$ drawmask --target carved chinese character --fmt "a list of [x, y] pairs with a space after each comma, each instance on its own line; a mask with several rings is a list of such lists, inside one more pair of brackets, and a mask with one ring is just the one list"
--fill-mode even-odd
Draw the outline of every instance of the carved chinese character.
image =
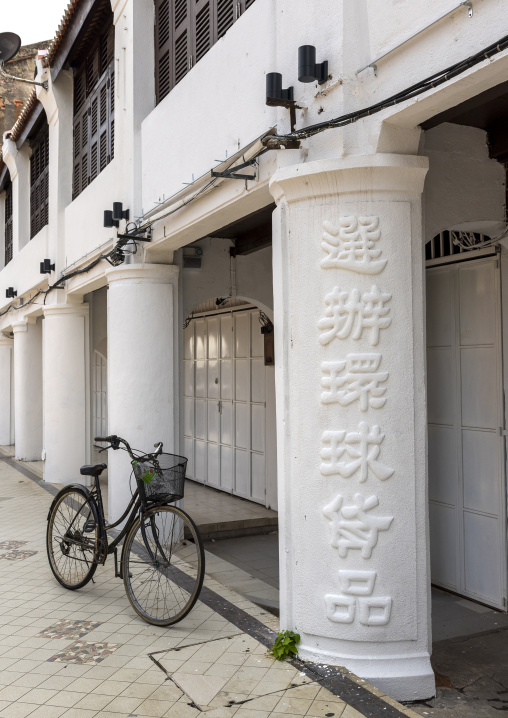
[[329, 620], [336, 623], [349, 624], [353, 622], [358, 607], [358, 619], [361, 624], [367, 626], [386, 626], [390, 619], [393, 599], [389, 596], [372, 596], [377, 576], [377, 571], [349, 570], [339, 570], [339, 577], [343, 593], [338, 595], [330, 594], [325, 595], [326, 613]]
[[[331, 403], [338, 403], [342, 406], [346, 406], [359, 399], [360, 410], [365, 411], [369, 408], [382, 408], [387, 401], [383, 396], [387, 388], [378, 385], [386, 381], [389, 376], [388, 372], [377, 372], [382, 358], [381, 354], [366, 354], [348, 354], [346, 360], [342, 360], [322, 363], [321, 367], [324, 374], [321, 381], [322, 387], [326, 390], [321, 393], [321, 401], [326, 404]], [[341, 375], [345, 368], [345, 374]]]
[[326, 431], [323, 435], [323, 441], [325, 445], [321, 450], [320, 454], [323, 461], [320, 468], [322, 474], [326, 476], [337, 474], [345, 478], [351, 477], [356, 471], [360, 470], [359, 482], [363, 483], [367, 480], [370, 470], [379, 480], [385, 480], [392, 476], [394, 470], [378, 461], [380, 453], [380, 447], [385, 435], [381, 433], [380, 427], [376, 424], [371, 429], [366, 422], [360, 422], [358, 432], [335, 431]]
[[379, 218], [374, 216], [359, 217], [349, 216], [340, 218], [338, 227], [328, 220], [323, 222], [324, 229], [322, 247], [328, 255], [321, 262], [322, 268], [333, 268], [344, 269], [360, 273], [371, 275], [379, 274], [386, 267], [387, 260], [379, 259], [382, 251], [375, 246], [381, 235], [378, 229]]
[[379, 517], [369, 513], [380, 504], [376, 495], [366, 498], [360, 493], [355, 493], [353, 505], [343, 506], [343, 498], [340, 494], [329, 504], [323, 508], [323, 514], [330, 522], [332, 536], [331, 541], [332, 546], [339, 549], [339, 555], [343, 558], [347, 557], [347, 552], [351, 549], [359, 549], [363, 558], [367, 559], [371, 558], [373, 549], [377, 545], [379, 531], [387, 531], [393, 521], [393, 517]]
[[336, 287], [325, 298], [326, 308], [325, 317], [319, 320], [318, 327], [322, 332], [319, 338], [321, 344], [326, 345], [335, 337], [344, 339], [350, 336], [356, 340], [360, 339], [364, 330], [369, 330], [369, 343], [373, 346], [378, 345], [380, 330], [389, 327], [392, 319], [388, 316], [391, 309], [386, 304], [391, 298], [391, 294], [383, 293], [377, 285], [373, 285], [370, 291], [362, 294], [360, 290], [355, 288], [350, 291], [343, 291]]

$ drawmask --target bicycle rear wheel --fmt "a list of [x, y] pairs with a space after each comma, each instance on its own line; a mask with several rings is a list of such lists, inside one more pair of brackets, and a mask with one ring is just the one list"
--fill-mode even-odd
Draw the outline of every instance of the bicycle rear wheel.
[[89, 499], [86, 494], [78, 489], [70, 487], [58, 493], [48, 519], [47, 538], [47, 551], [51, 570], [61, 585], [70, 590], [76, 590], [87, 584], [93, 576], [97, 567], [95, 560], [97, 555], [98, 539], [98, 512], [94, 501]]
[[122, 558], [123, 575], [126, 592], [130, 602], [136, 612], [146, 621], [154, 625], [165, 626], [174, 624], [181, 620], [191, 611], [200, 593], [204, 577], [205, 561], [204, 552], [198, 529], [190, 517], [182, 510], [173, 506], [160, 506], [149, 509], [142, 518], [143, 524], [137, 518], [126, 537]]

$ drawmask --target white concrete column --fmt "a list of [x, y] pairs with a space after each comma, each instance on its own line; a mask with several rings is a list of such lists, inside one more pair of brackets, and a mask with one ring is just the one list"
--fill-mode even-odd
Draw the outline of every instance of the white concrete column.
[[[149, 452], [157, 441], [162, 441], [166, 452], [174, 452], [177, 442], [178, 417], [176, 413], [178, 371], [177, 364], [177, 337], [178, 267], [173, 265], [135, 264], [112, 269], [108, 273], [108, 432], [125, 438], [133, 447]], [[125, 452], [110, 450], [108, 459], [109, 516], [113, 521], [121, 516], [130, 498], [129, 477], [131, 472], [130, 459]]]
[[43, 370], [44, 464], [44, 479], [50, 482], [65, 484], [76, 482], [85, 483], [85, 479], [79, 475], [80, 466], [89, 461], [89, 417], [88, 382], [89, 370], [88, 304], [56, 304], [44, 307], [43, 338]]
[[427, 698], [434, 694], [434, 678], [429, 659], [430, 634], [426, 470], [426, 410], [424, 364], [424, 316], [421, 194], [427, 169], [427, 158], [388, 154], [317, 161], [279, 169], [269, 185], [278, 205], [274, 218], [274, 284], [280, 540], [281, 548], [281, 625], [301, 633], [300, 655], [316, 662], [343, 665], [397, 699]]
[[0, 445], [10, 445], [14, 443], [14, 416], [12, 396], [13, 394], [13, 363], [12, 359], [13, 339], [0, 334]]
[[42, 445], [42, 322], [37, 322], [36, 317], [28, 317], [12, 324], [12, 328], [14, 335], [14, 393], [15, 415], [15, 458], [21, 460], [33, 461], [41, 459]]

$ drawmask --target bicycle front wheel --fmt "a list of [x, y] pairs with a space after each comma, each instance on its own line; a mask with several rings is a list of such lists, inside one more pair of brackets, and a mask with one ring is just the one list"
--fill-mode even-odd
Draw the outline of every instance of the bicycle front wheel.
[[61, 490], [56, 499], [49, 516], [47, 532], [47, 551], [51, 570], [61, 585], [70, 590], [79, 589], [88, 583], [95, 573], [97, 566], [96, 559], [98, 543], [98, 515], [96, 506], [94, 501], [89, 499], [85, 493], [73, 487]]
[[191, 610], [196, 602], [202, 587], [205, 567], [204, 550], [198, 530], [191, 518], [182, 510], [173, 506], [162, 506], [149, 509], [142, 517], [142, 524], [137, 518], [126, 537], [122, 559], [123, 576], [127, 596], [135, 611], [148, 623], [160, 626], [169, 626], [182, 620]]

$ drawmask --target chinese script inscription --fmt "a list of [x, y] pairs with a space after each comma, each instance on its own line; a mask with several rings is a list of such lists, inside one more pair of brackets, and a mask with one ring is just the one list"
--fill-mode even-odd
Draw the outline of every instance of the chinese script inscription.
[[321, 383], [324, 390], [321, 395], [322, 404], [337, 403], [345, 407], [358, 399], [361, 411], [365, 411], [369, 408], [382, 408], [386, 401], [385, 397], [386, 387], [380, 385], [388, 380], [388, 372], [377, 372], [382, 358], [381, 354], [364, 354], [348, 354], [345, 360], [323, 362], [321, 366], [323, 374]]
[[381, 450], [381, 444], [385, 437], [378, 424], [370, 428], [366, 422], [360, 422], [358, 432], [336, 431], [325, 431], [323, 435], [323, 447], [320, 454], [323, 461], [321, 465], [321, 473], [326, 476], [331, 475], [339, 475], [345, 478], [351, 477], [359, 469], [359, 482], [364, 483], [367, 479], [370, 471], [379, 479], [384, 481], [392, 476], [395, 471], [378, 460]]
[[374, 495], [366, 498], [360, 493], [355, 493], [352, 505], [344, 505], [343, 495], [337, 495], [335, 499], [323, 508], [323, 514], [329, 520], [332, 535], [331, 542], [332, 547], [339, 549], [339, 555], [343, 558], [347, 557], [348, 551], [354, 549], [361, 550], [361, 556], [366, 559], [371, 558], [373, 550], [377, 543], [379, 532], [388, 530], [394, 517], [380, 517], [369, 513], [379, 505], [379, 499]]
[[343, 291], [337, 286], [325, 298], [326, 308], [325, 317], [319, 320], [318, 327], [321, 331], [319, 339], [321, 344], [325, 345], [329, 343], [335, 338], [344, 339], [350, 336], [356, 340], [360, 339], [365, 329], [368, 333], [369, 343], [373, 346], [378, 345], [381, 329], [385, 329], [391, 325], [390, 307], [386, 305], [391, 298], [391, 294], [383, 293], [377, 285], [373, 285], [371, 290], [363, 293], [357, 288], [348, 291]]
[[331, 268], [344, 269], [359, 273], [371, 275], [379, 274], [387, 264], [387, 259], [380, 259], [381, 250], [375, 246], [381, 235], [378, 228], [379, 220], [377, 216], [347, 216], [339, 218], [339, 227], [328, 221], [323, 222], [324, 232], [321, 246], [328, 255], [320, 261], [323, 268]]

